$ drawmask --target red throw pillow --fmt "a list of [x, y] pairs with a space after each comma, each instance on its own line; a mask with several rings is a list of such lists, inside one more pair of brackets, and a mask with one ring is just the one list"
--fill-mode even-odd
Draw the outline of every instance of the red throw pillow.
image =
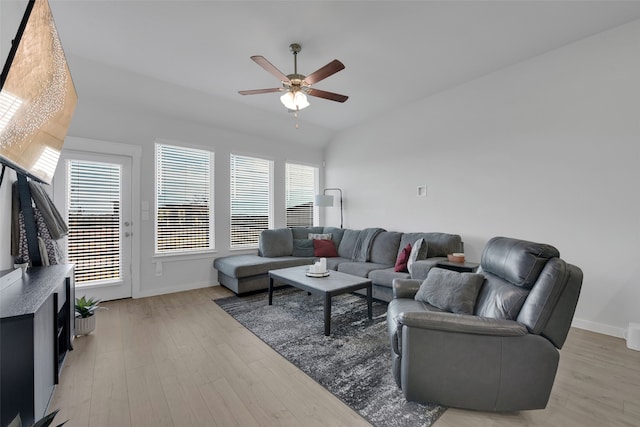
[[319, 257], [338, 257], [337, 248], [336, 250], [335, 243], [331, 240], [327, 240], [313, 239], [314, 251], [314, 256]]
[[407, 264], [411, 253], [412, 247], [410, 242], [402, 251], [398, 256], [397, 260], [395, 264], [395, 269], [394, 267], [395, 272], [408, 272]]

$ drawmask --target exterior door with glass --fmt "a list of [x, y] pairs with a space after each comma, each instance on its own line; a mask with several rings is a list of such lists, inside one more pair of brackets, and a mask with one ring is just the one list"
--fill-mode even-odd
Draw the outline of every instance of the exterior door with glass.
[[69, 232], [64, 245], [69, 263], [75, 264], [75, 280], [76, 296], [94, 297], [104, 301], [132, 297], [131, 262], [132, 245], [131, 240], [132, 231], [131, 196], [131, 157], [74, 151], [64, 151], [59, 162], [53, 185], [55, 203], [60, 208], [68, 222]]

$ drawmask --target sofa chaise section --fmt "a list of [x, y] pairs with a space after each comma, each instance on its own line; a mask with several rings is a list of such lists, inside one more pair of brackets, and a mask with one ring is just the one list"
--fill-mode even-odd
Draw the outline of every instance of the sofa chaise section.
[[314, 258], [286, 256], [276, 257], [264, 257], [257, 255], [234, 255], [232, 256], [217, 258], [214, 262], [214, 266], [218, 271], [218, 279], [220, 283], [237, 294], [243, 294], [268, 288], [268, 271], [275, 269], [292, 267], [313, 264]]

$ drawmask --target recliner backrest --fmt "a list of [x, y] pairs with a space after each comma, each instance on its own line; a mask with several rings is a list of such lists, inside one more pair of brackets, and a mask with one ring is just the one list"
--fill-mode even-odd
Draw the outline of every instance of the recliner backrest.
[[481, 263], [483, 271], [491, 273], [504, 279], [514, 285], [528, 289], [532, 287], [549, 259], [560, 256], [559, 252], [554, 246], [505, 237], [495, 237], [488, 242], [482, 254]]
[[504, 237], [495, 237], [487, 243], [482, 254], [479, 272], [485, 275], [485, 281], [479, 294], [474, 312], [478, 316], [512, 320], [517, 318], [530, 290], [538, 278], [547, 261], [551, 258], [559, 256], [559, 252], [552, 246], [516, 239]]
[[561, 348], [566, 338], [575, 311], [582, 281], [582, 273], [580, 269], [564, 262], [559, 256], [558, 250], [550, 245], [503, 237], [495, 237], [488, 242], [483, 252], [479, 272], [486, 277], [476, 303], [475, 314], [479, 316], [517, 320], [528, 328], [530, 333], [544, 336], [552, 342], [557, 348]]
[[562, 348], [568, 334], [578, 300], [583, 276], [582, 271], [577, 267], [567, 263], [559, 258], [552, 258], [545, 266], [538, 280], [532, 289], [523, 306], [516, 320], [526, 326], [531, 333], [541, 335], [547, 338], [558, 348]]

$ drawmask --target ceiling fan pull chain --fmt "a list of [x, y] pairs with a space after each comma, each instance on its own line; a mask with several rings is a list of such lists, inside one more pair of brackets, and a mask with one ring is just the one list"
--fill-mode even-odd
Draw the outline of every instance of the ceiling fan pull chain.
[[295, 113], [294, 111], [294, 116], [296, 121], [295, 128], [298, 129], [299, 129], [298, 117], [299, 107], [297, 107]]

